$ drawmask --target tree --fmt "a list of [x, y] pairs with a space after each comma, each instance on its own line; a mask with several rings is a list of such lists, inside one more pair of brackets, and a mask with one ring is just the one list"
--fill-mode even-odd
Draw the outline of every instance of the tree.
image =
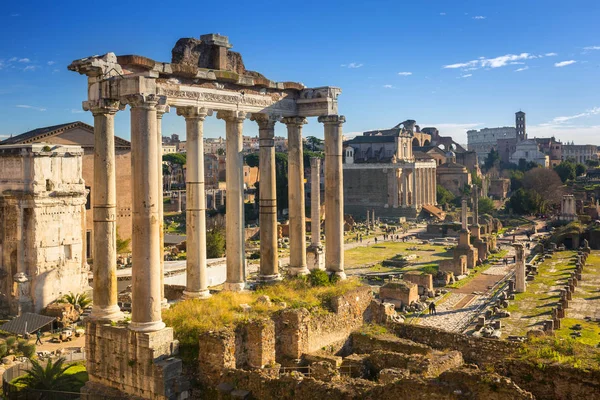
[[222, 156], [226, 155], [225, 154], [225, 149], [221, 148], [218, 148], [217, 151], [217, 155]]
[[206, 239], [206, 249], [208, 258], [219, 258], [223, 256], [225, 251], [226, 242], [225, 241], [225, 236], [222, 229], [218, 227], [215, 227], [207, 232]]
[[288, 208], [288, 158], [287, 153], [282, 153], [278, 152], [275, 157], [276, 161], [276, 185], [277, 207], [278, 213], [284, 209]]
[[485, 197], [483, 197], [478, 200], [478, 210], [480, 214], [491, 214], [495, 209], [494, 204], [492, 199]]
[[471, 172], [471, 177], [472, 183], [473, 185], [477, 185], [478, 187], [482, 187], [482, 178], [478, 177], [476, 169]]
[[544, 213], [551, 207], [560, 203], [563, 193], [563, 187], [562, 182], [558, 174], [554, 170], [543, 168], [535, 168], [525, 173], [523, 180], [523, 188], [531, 192], [532, 198], [535, 198], [538, 211]]
[[576, 176], [581, 176], [585, 174], [587, 170], [586, 165], [585, 165], [581, 163], [577, 163], [575, 167], [575, 172]]
[[537, 212], [534, 196], [528, 191], [522, 188], [516, 190], [510, 198], [507, 204], [507, 208], [511, 209], [517, 214], [529, 214]]
[[484, 165], [487, 171], [488, 170], [494, 167], [499, 167], [501, 158], [499, 153], [496, 149], [492, 149], [488, 154], [484, 164]]
[[313, 136], [308, 136], [307, 139], [307, 144], [310, 150], [315, 151], [323, 149], [324, 143], [325, 142], [321, 139], [317, 138]]
[[576, 166], [572, 162], [567, 160], [568, 161], [563, 161], [559, 164], [554, 167], [554, 169], [560, 178], [562, 182], [566, 182], [568, 180], [574, 180], [576, 176]]
[[600, 166], [600, 162], [597, 160], [586, 160], [585, 163], [585, 165], [592, 168]]
[[162, 160], [172, 164], [177, 164], [182, 166], [186, 164], [186, 154], [184, 153], [170, 153], [162, 156]]
[[251, 153], [247, 155], [246, 155], [244, 159], [245, 162], [248, 166], [253, 167], [259, 167], [259, 154], [257, 153]]
[[92, 303], [92, 299], [86, 294], [82, 293], [75, 294], [71, 292], [63, 296], [58, 302], [68, 303], [74, 306], [79, 308], [84, 309]]
[[[48, 391], [78, 391], [81, 384], [79, 380], [73, 375], [65, 373], [73, 365], [65, 365], [66, 360], [62, 357], [53, 362], [50, 358], [44, 368], [37, 360], [31, 360], [32, 366], [24, 376], [17, 378], [16, 382], [23, 384], [29, 389]], [[42, 394], [38, 399], [47, 399], [46, 394]]]
[[436, 188], [436, 193], [437, 203], [441, 205], [448, 204], [452, 202], [454, 200], [455, 196], [448, 190], [442, 186], [438, 184]]
[[116, 240], [116, 248], [117, 254], [129, 253], [129, 246], [131, 242], [131, 238], [126, 239], [122, 239], [119, 234], [117, 229]]

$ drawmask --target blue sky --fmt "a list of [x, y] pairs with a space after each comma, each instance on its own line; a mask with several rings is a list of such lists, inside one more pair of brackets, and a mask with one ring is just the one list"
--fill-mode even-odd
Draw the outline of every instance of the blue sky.
[[[192, 1], [132, 1], [89, 3], [78, 1], [4, 1], [0, 9], [0, 136], [21, 133], [38, 127], [78, 120], [92, 123], [92, 114], [81, 111], [81, 102], [86, 94], [86, 78], [66, 69], [71, 60], [108, 52], [143, 55], [159, 61], [170, 61], [171, 49], [179, 37], [197, 37], [208, 32], [228, 35], [235, 51], [242, 53], [246, 67], [277, 81], [299, 81], [308, 86], [332, 85], [341, 87], [340, 112], [346, 116], [345, 133], [353, 133], [392, 126], [406, 119], [415, 119], [420, 126], [434, 126], [464, 144], [466, 129], [514, 125], [514, 111], [526, 110], [530, 137], [553, 135], [564, 141], [600, 144], [600, 2], [596, 0], [380, 1], [264, 1], [215, 3]], [[163, 134], [185, 133], [184, 120], [173, 112], [164, 119]], [[224, 136], [224, 123], [213, 117], [206, 120], [205, 136]], [[129, 111], [117, 113], [117, 135], [128, 138]], [[313, 118], [304, 129], [305, 135], [322, 136], [322, 126]], [[244, 127], [246, 134], [257, 134], [256, 124], [248, 120]], [[285, 127], [279, 123], [276, 134], [285, 135]]]

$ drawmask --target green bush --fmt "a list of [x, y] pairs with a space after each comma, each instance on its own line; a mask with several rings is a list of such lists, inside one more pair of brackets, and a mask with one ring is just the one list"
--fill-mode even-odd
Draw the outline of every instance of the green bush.
[[260, 259], [260, 252], [258, 251], [254, 251], [256, 252], [252, 252], [247, 258], [251, 260]]
[[7, 342], [1, 341], [0, 344], [0, 358], [1, 358], [7, 355], [8, 351], [8, 347], [6, 343]]
[[11, 336], [11, 337], [6, 338], [6, 340], [5, 341], [8, 348], [9, 349], [14, 349], [16, 341], [16, 338]]
[[36, 352], [36, 348], [35, 344], [31, 343], [27, 343], [22, 346], [22, 352], [24, 356], [30, 359], [35, 356]]
[[331, 284], [329, 275], [325, 271], [316, 269], [311, 271], [311, 272], [308, 276], [308, 280], [311, 286], [315, 287], [324, 286], [328, 286]]

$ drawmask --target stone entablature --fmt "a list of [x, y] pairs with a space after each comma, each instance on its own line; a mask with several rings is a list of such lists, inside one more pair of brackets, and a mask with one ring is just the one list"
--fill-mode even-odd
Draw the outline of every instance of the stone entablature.
[[87, 192], [82, 176], [82, 162], [83, 150], [77, 146], [50, 146], [46, 144], [0, 146], [0, 276], [1, 306], [14, 316], [25, 312], [39, 312], [53, 301], [70, 292], [78, 293], [87, 288], [87, 277], [88, 269], [83, 251], [84, 247], [85, 207]]

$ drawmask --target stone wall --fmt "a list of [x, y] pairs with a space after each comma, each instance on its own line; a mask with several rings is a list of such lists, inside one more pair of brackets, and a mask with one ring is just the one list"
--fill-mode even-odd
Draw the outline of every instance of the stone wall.
[[400, 337], [411, 340], [418, 343], [424, 344], [438, 350], [450, 349], [460, 351], [465, 361], [470, 363], [474, 363], [481, 366], [483, 365], [494, 364], [503, 359], [514, 355], [519, 352], [520, 344], [512, 342], [483, 338], [479, 338], [446, 331], [439, 329], [414, 325], [394, 323], [388, 326]]
[[89, 381], [82, 390], [88, 400], [105, 400], [104, 396], [131, 395], [154, 400], [181, 400], [186, 398], [190, 383], [182, 379], [182, 361], [173, 357], [178, 351], [178, 342], [173, 339], [173, 328], [165, 328], [159, 331], [146, 333], [132, 331], [124, 326], [112, 326], [108, 324], [99, 323], [89, 320], [86, 326], [86, 333], [87, 371], [89, 375]]

